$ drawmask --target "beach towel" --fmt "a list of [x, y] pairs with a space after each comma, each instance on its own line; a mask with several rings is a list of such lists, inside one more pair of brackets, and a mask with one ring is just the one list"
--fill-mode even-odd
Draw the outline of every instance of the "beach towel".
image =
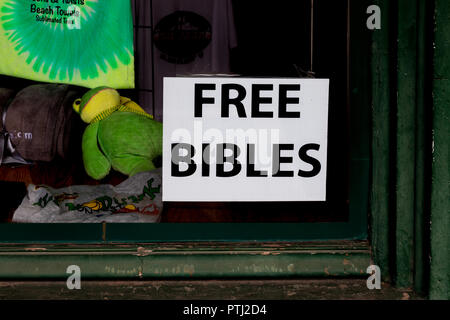
[[72, 84], [90, 88], [101, 86], [109, 86], [117, 89], [134, 88], [134, 66], [133, 27], [130, 0], [125, 0], [0, 0], [0, 74], [44, 82]]

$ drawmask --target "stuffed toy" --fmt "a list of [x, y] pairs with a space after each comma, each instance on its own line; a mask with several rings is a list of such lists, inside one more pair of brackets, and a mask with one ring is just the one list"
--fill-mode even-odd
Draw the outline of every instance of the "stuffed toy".
[[85, 130], [82, 140], [82, 149], [84, 166], [88, 175], [97, 180], [103, 179], [109, 173], [111, 168], [131, 177], [140, 172], [156, 169], [153, 160], [162, 155], [162, 124], [156, 120], [130, 99], [120, 96], [116, 90], [108, 87], [99, 87], [90, 90], [81, 98], [74, 102], [73, 108], [89, 126]]

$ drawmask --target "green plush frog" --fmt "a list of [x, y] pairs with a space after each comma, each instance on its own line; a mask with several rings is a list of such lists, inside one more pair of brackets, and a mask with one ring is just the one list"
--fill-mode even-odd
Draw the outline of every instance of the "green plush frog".
[[82, 98], [75, 101], [73, 106], [75, 111], [80, 114], [82, 120], [89, 124], [83, 135], [82, 144], [83, 161], [87, 174], [98, 181], [109, 174], [111, 168], [126, 175], [131, 176], [141, 172], [156, 169], [153, 160], [162, 155], [162, 124], [156, 121], [140, 107], [129, 99], [121, 96], [115, 89], [104, 87], [98, 87], [87, 92]]

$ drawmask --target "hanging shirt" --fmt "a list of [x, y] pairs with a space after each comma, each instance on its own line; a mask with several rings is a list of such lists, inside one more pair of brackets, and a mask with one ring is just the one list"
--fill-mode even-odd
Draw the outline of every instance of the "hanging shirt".
[[163, 108], [163, 77], [194, 74], [217, 74], [230, 73], [230, 49], [237, 45], [231, 0], [153, 0], [153, 21], [154, 81], [155, 118], [161, 121]]

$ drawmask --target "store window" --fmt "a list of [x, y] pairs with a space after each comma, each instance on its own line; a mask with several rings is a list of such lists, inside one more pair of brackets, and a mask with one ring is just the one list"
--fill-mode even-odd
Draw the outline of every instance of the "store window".
[[[329, 95], [326, 201], [290, 202], [165, 202], [160, 224], [110, 224], [92, 227], [92, 234], [102, 233], [103, 240], [124, 241], [266, 239], [280, 239], [289, 240], [365, 238], [367, 227], [366, 217], [367, 213], [369, 157], [369, 126], [367, 96], [367, 74], [360, 71], [368, 68], [368, 39], [364, 29], [354, 25], [361, 24], [360, 4], [346, 0], [335, 1], [305, 0], [279, 4], [268, 1], [132, 0], [136, 88], [119, 91], [135, 101], [158, 121], [164, 121], [163, 106], [163, 77], [210, 76], [237, 78], [313, 78], [330, 80]], [[114, 174], [99, 182], [84, 179], [85, 174], [80, 166], [80, 158], [70, 159], [76, 164], [68, 166], [59, 160], [68, 176], [64, 184], [84, 183], [89, 184], [109, 183], [116, 184], [126, 179], [124, 175]], [[1, 169], [6, 191], [23, 190], [20, 180], [13, 183], [4, 177], [14, 175], [7, 166]], [[35, 179], [39, 172], [54, 175], [55, 161], [34, 167]], [[2, 83], [21, 88], [32, 82], [3, 76]], [[8, 218], [21, 201], [11, 202], [8, 212]], [[45, 226], [26, 225], [37, 234]], [[73, 234], [82, 227], [75, 225], [65, 227]], [[6, 229], [5, 237], [11, 234], [7, 224], [1, 227]], [[77, 130], [84, 130], [83, 124], [77, 124]], [[49, 238], [56, 239], [57, 233]], [[47, 226], [51, 231], [56, 228]]]

